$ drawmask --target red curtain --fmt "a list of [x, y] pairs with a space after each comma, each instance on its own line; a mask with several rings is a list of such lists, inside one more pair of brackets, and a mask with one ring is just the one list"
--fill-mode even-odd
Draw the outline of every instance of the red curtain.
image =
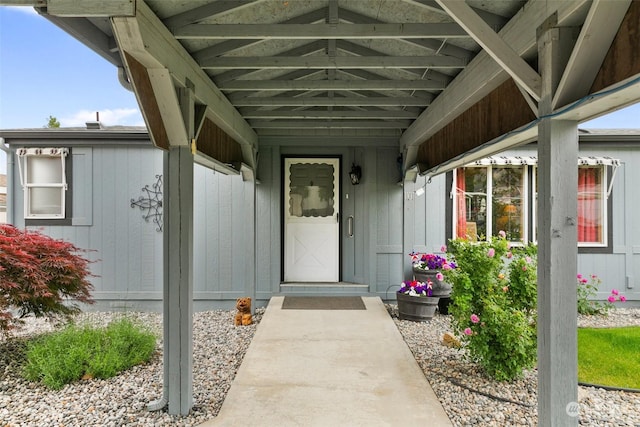
[[579, 168], [578, 175], [578, 242], [602, 242], [602, 215], [600, 184], [600, 168]]
[[465, 168], [458, 168], [456, 171], [456, 189], [457, 211], [457, 237], [462, 238], [467, 238], [466, 216], [465, 189], [466, 188], [465, 181]]

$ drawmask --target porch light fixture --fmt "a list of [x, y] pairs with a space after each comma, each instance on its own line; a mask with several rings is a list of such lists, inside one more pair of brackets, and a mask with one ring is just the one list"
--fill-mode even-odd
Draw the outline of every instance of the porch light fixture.
[[353, 163], [352, 166], [351, 170], [349, 174], [352, 185], [358, 185], [362, 175], [361, 167]]

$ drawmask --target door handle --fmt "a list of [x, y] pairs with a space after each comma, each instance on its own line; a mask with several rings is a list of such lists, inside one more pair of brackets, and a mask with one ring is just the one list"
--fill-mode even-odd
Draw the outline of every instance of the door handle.
[[349, 215], [347, 223], [348, 233], [348, 237], [353, 237], [354, 233], [353, 224], [354, 226], [354, 217]]

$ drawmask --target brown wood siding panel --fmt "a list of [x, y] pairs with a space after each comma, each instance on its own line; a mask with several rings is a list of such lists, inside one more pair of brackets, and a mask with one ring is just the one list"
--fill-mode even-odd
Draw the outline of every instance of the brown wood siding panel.
[[232, 164], [243, 161], [241, 146], [209, 119], [205, 119], [201, 130], [197, 139], [197, 150], [225, 164]]
[[640, 0], [634, 0], [631, 4], [607, 54], [591, 88], [590, 93], [594, 93], [628, 78], [636, 75], [640, 73]]
[[421, 145], [418, 152], [417, 162], [425, 165], [430, 168], [442, 163], [530, 122], [537, 119], [512, 79], [508, 79], [484, 98], [463, 113]]
[[168, 150], [170, 145], [168, 136], [164, 125], [147, 70], [142, 64], [126, 52], [125, 53], [126, 61], [129, 66], [130, 75], [136, 90], [138, 101], [143, 111], [142, 111], [147, 123], [151, 139], [155, 146], [163, 149]]

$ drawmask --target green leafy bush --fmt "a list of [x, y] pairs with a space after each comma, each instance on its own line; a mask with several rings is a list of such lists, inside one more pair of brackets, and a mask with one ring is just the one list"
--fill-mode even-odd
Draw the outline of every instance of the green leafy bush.
[[535, 364], [537, 347], [535, 318], [537, 300], [536, 247], [531, 245], [511, 250], [508, 241], [502, 236], [483, 242], [472, 242], [461, 239], [451, 240], [447, 250], [459, 268], [446, 271], [445, 275], [452, 285], [452, 303], [449, 308], [454, 328], [460, 336], [469, 357], [480, 365], [488, 375], [498, 380], [511, 380], [521, 375], [523, 370]]
[[25, 378], [32, 381], [40, 381], [50, 388], [60, 390], [64, 385], [83, 378], [109, 378], [135, 365], [147, 362], [155, 350], [156, 337], [153, 333], [127, 319], [124, 318], [113, 322], [105, 328], [99, 329], [87, 326], [81, 327], [72, 324], [62, 330], [41, 336], [28, 344], [26, 355], [27, 359], [24, 369]]

